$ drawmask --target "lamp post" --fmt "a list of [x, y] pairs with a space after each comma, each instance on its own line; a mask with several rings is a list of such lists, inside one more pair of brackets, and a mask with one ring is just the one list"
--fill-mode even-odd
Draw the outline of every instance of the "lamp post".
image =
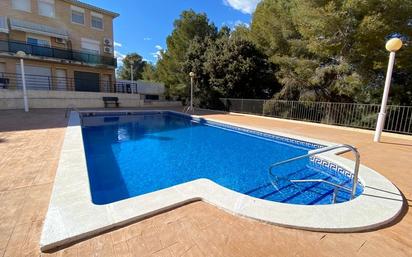
[[134, 92], [133, 88], [134, 90], [133, 79], [134, 81], [133, 74], [133, 63], [130, 64], [131, 79], [131, 89], [132, 93], [134, 93], [133, 90]]
[[133, 83], [134, 78], [133, 77], [133, 64], [130, 65], [131, 77], [131, 82]]
[[384, 90], [382, 100], [380, 111], [379, 116], [378, 114], [378, 119], [374, 136], [374, 142], [380, 142], [381, 134], [384, 127], [386, 115], [386, 109], [390, 86], [392, 74], [395, 58], [395, 54], [402, 46], [402, 41], [398, 38], [391, 38], [386, 44], [386, 48], [390, 53], [389, 60], [386, 77]]
[[191, 86], [190, 101], [190, 106], [189, 110], [193, 111], [192, 112], [194, 111], [193, 104], [193, 86], [195, 74], [194, 72], [190, 72], [189, 74], [191, 81]]
[[23, 90], [23, 94], [24, 108], [25, 112], [28, 112], [29, 110], [27, 93], [26, 86], [25, 72], [24, 65], [24, 61], [23, 59], [26, 55], [26, 53], [22, 51], [18, 51], [16, 54], [20, 59], [20, 63], [22, 80]]

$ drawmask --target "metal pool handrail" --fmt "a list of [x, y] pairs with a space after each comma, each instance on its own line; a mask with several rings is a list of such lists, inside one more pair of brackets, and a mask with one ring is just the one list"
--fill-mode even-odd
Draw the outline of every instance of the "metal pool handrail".
[[193, 108], [189, 105], [190, 106], [186, 106], [183, 111], [185, 113], [192, 112], [193, 113], [194, 112], [194, 108]]
[[[343, 188], [351, 192], [351, 199], [353, 199], [355, 195], [358, 181], [358, 177], [360, 161], [360, 155], [357, 149], [351, 145], [345, 144], [341, 144], [339, 145], [335, 145], [315, 150], [310, 152], [310, 153], [283, 161], [272, 164], [269, 168], [269, 174], [276, 177], [276, 175], [272, 172], [275, 167], [288, 163], [298, 160], [313, 156], [319, 154], [342, 148], [349, 149], [354, 155], [356, 159], [354, 168], [353, 177], [353, 182], [352, 189], [347, 188], [330, 182], [327, 184], [332, 184], [336, 187]], [[291, 180], [291, 182], [303, 183], [308, 182], [327, 182], [323, 180], [321, 181], [307, 180]]]

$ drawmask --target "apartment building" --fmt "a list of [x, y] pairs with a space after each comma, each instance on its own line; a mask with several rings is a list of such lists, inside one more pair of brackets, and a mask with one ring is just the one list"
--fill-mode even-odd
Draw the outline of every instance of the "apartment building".
[[113, 12], [75, 0], [0, 0], [0, 88], [12, 88], [21, 86], [21, 72], [19, 51], [24, 51], [24, 68], [26, 76], [27, 86], [30, 89], [65, 90], [86, 91], [112, 91], [115, 78], [116, 59], [114, 58], [113, 43], [113, 20], [119, 15]]

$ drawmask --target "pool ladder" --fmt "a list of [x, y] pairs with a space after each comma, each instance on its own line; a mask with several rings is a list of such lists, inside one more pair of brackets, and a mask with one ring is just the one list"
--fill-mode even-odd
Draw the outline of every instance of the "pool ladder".
[[[353, 175], [352, 188], [350, 188], [328, 181], [321, 179], [316, 179], [290, 180], [290, 182], [295, 183], [314, 183], [312, 182], [320, 183], [324, 183], [333, 186], [334, 188], [332, 203], [336, 203], [337, 194], [340, 189], [347, 191], [351, 194], [351, 200], [355, 197], [357, 188], [359, 168], [360, 164], [360, 155], [357, 149], [351, 145], [343, 144], [335, 145], [311, 151], [310, 153], [283, 161], [272, 164], [269, 168], [269, 175], [274, 177], [278, 177], [272, 172], [274, 168], [287, 163], [306, 158], [319, 154], [324, 153], [343, 148], [345, 148], [353, 153], [356, 159], [354, 169]], [[271, 179], [272, 185], [273, 183]]]
[[193, 112], [192, 113], [194, 112], [194, 108], [193, 108], [189, 105], [185, 107], [183, 111], [185, 113]]

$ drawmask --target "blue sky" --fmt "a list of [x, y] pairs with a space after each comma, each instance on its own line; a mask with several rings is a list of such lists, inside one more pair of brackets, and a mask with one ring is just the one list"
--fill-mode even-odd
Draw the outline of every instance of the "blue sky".
[[260, 0], [82, 0], [83, 2], [91, 4], [119, 13], [121, 15], [114, 22], [114, 36], [116, 44], [115, 51], [119, 61], [126, 54], [132, 52], [137, 52], [145, 59], [152, 62], [156, 62], [156, 52], [166, 47], [166, 38], [171, 32], [173, 28], [173, 21], [178, 18], [181, 12], [190, 8], [197, 12], [205, 12], [211, 20], [218, 28], [225, 24], [232, 27], [240, 23], [245, 23], [249, 24], [251, 19], [251, 14], [254, 10], [256, 5]]

